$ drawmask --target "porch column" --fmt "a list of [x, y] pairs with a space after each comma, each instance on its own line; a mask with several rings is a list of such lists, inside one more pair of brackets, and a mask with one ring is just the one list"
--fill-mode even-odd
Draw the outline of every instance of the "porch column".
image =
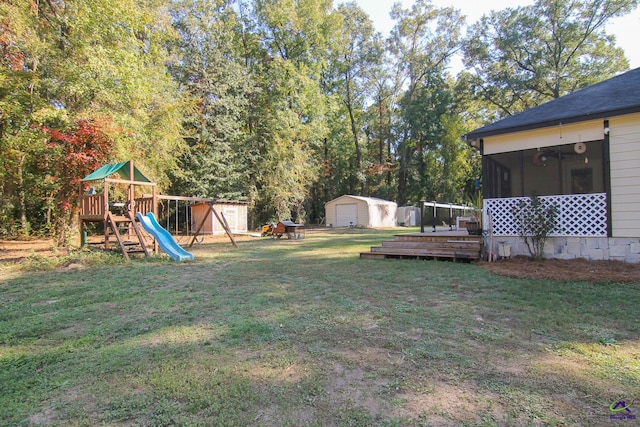
[[606, 197], [607, 221], [607, 237], [612, 237], [612, 210], [611, 191], [610, 148], [610, 133], [609, 120], [604, 120], [603, 125], [603, 170], [604, 190]]
[[489, 198], [487, 191], [487, 178], [486, 174], [488, 169], [487, 164], [487, 160], [484, 155], [484, 140], [481, 138], [479, 141], [479, 150], [481, 157], [481, 170], [482, 184], [483, 182], [482, 189], [482, 193], [483, 199]]

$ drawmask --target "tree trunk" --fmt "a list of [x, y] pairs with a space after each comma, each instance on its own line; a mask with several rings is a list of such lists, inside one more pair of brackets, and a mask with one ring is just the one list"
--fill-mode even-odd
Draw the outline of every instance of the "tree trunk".
[[[347, 97], [345, 103], [349, 114], [352, 136], [353, 136], [355, 151], [355, 163], [354, 167], [356, 179], [355, 181], [358, 181], [357, 176], [361, 169], [362, 156], [361, 149], [359, 144], [358, 137], [356, 122], [354, 117], [352, 104], [351, 99], [351, 92], [350, 83], [347, 78]], [[360, 181], [360, 195], [364, 195], [364, 183]]]
[[380, 98], [378, 101], [379, 127], [378, 133], [379, 141], [379, 146], [378, 161], [379, 165], [383, 165], [384, 161], [384, 130], [383, 121], [384, 117], [383, 104]]
[[407, 197], [408, 171], [409, 165], [407, 141], [408, 139], [407, 131], [405, 129], [400, 145], [399, 149], [400, 153], [399, 160], [398, 185], [398, 198], [397, 202], [400, 207], [406, 205]]
[[26, 158], [26, 154], [20, 152], [19, 158], [17, 164], [18, 188], [18, 192], [20, 215], [20, 219], [21, 227], [19, 235], [23, 236], [28, 236], [28, 224], [26, 210], [26, 195], [24, 183], [23, 170], [24, 163]]

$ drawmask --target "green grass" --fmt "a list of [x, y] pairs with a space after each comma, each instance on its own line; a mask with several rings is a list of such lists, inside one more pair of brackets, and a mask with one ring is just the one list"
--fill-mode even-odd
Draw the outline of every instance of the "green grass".
[[[434, 261], [358, 260], [358, 253], [392, 236], [393, 231], [353, 230], [310, 232], [305, 239], [295, 241], [263, 239], [243, 241], [237, 250], [226, 242], [193, 247], [196, 262], [179, 264], [160, 258], [125, 263], [122, 259], [86, 253], [73, 254], [74, 262], [89, 266], [83, 270], [60, 268], [60, 259], [2, 266], [0, 288], [0, 425], [290, 426], [533, 425], [609, 425], [609, 405], [616, 400], [637, 401], [640, 396], [640, 284], [628, 285], [512, 279], [493, 275], [476, 265]], [[631, 406], [637, 416], [640, 403]]]

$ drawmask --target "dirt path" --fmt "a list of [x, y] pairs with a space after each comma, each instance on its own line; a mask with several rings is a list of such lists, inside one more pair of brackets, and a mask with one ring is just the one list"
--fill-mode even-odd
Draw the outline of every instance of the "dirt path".
[[56, 247], [54, 240], [50, 239], [39, 239], [26, 241], [14, 240], [0, 240], [0, 262], [17, 262], [35, 254], [45, 257], [51, 257], [58, 256], [61, 254], [66, 254], [66, 250], [61, 250]]

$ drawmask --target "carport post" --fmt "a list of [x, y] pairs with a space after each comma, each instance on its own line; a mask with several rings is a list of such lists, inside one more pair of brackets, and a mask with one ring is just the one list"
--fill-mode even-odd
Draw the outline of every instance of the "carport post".
[[437, 208], [436, 201], [433, 201], [433, 232], [436, 232], [437, 220]]
[[424, 209], [425, 201], [420, 201], [420, 232], [423, 233], [424, 233], [425, 229], [424, 228]]

